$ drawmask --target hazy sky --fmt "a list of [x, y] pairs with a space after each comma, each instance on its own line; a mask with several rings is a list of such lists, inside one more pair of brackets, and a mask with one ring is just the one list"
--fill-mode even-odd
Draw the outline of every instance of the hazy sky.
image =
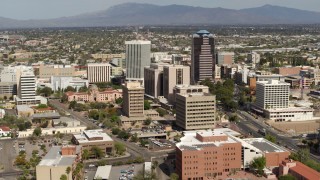
[[104, 10], [114, 5], [119, 4], [126, 2], [149, 3], [163, 5], [176, 4], [197, 6], [208, 7], [220, 7], [234, 9], [239, 9], [244, 8], [261, 6], [266, 4], [277, 5], [301, 9], [308, 10], [316, 11], [320, 12], [320, 0], [0, 0], [1, 4], [0, 17], [4, 17], [18, 19], [38, 19], [55, 18], [59, 17], [76, 15], [84, 13], [97, 11], [100, 10]]

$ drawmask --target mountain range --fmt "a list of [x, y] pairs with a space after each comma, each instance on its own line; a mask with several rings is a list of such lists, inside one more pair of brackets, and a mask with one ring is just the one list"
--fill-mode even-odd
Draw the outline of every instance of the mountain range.
[[39, 20], [18, 20], [0, 17], [0, 29], [15, 28], [29, 28], [52, 27], [92, 27], [115, 26], [140, 25], [231, 25], [236, 24], [240, 25], [251, 24], [320, 24], [320, 12], [316, 12], [277, 6], [269, 5], [265, 5], [260, 7], [243, 9], [239, 10], [220, 8], [209, 8], [178, 5], [173, 5], [161, 6], [149, 4], [129, 3], [125, 3], [108, 8], [107, 10], [73, 16], [53, 19]]

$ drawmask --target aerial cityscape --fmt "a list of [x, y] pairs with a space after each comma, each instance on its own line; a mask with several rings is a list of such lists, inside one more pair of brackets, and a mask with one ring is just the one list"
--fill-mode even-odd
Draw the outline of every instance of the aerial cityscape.
[[[68, 14], [62, 6], [61, 15], [48, 11], [48, 15], [41, 17], [41, 11], [35, 19], [33, 12], [18, 11], [16, 15], [0, 13], [0, 180], [254, 180], [258, 179], [283, 180], [320, 180], [320, 7], [320, 3], [312, 0], [304, 5], [295, 0], [288, 7], [280, 3], [246, 5], [247, 0], [237, 8], [228, 0], [214, 4], [206, 0], [198, 5], [188, 0], [183, 3], [178, 1], [147, 4], [142, 1], [117, 3], [113, 0], [105, 9], [97, 6], [103, 1], [98, 0], [96, 5], [89, 6], [86, 12], [84, 2]], [[39, 0], [33, 0], [32, 6]]]

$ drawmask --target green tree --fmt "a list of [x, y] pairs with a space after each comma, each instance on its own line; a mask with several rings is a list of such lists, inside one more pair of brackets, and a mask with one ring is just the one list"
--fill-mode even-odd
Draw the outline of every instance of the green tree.
[[136, 132], [133, 136], [132, 134], [130, 141], [133, 142], [138, 142], [139, 139], [137, 134]]
[[238, 121], [238, 116], [234, 114], [235, 115], [230, 116], [229, 119], [230, 122], [234, 122]]
[[47, 97], [51, 96], [53, 92], [51, 88], [49, 87], [45, 87], [41, 89], [40, 90], [40, 94], [46, 97]]
[[114, 146], [115, 148], [115, 150], [118, 155], [122, 155], [126, 152], [126, 148], [125, 145], [119, 142], [116, 142]]
[[168, 114], [167, 111], [161, 108], [157, 108], [156, 111], [160, 114], [158, 115], [162, 117]]
[[150, 102], [148, 100], [144, 100], [144, 110], [149, 110], [150, 108]]
[[276, 143], [276, 137], [269, 134], [266, 134], [266, 136], [264, 138], [273, 143]]
[[289, 174], [281, 176], [277, 179], [280, 180], [297, 180], [295, 177]]
[[89, 150], [85, 149], [84, 149], [82, 153], [82, 158], [83, 160], [87, 160], [88, 159], [90, 155]]
[[66, 169], [66, 173], [68, 177], [69, 180], [69, 175], [71, 171], [71, 167], [68, 166]]
[[291, 153], [290, 158], [294, 160], [299, 161], [305, 164], [306, 163], [310, 160], [310, 150], [306, 148], [302, 149], [300, 149], [296, 152]]
[[123, 139], [127, 140], [130, 136], [130, 134], [124, 130], [123, 130], [119, 132], [117, 137], [121, 139]]
[[179, 175], [175, 173], [171, 173], [170, 178], [170, 180], [179, 180]]
[[76, 107], [77, 103], [76, 101], [71, 101], [69, 105], [69, 109], [74, 109]]
[[76, 92], [76, 89], [71, 86], [67, 86], [65, 90], [63, 91], [67, 92], [72, 91], [72, 92]]
[[63, 174], [62, 174], [60, 178], [60, 180], [67, 180], [68, 179], [67, 175]]
[[89, 90], [87, 86], [82, 86], [84, 87], [80, 87], [78, 91], [79, 92], [88, 92], [88, 90]]
[[114, 135], [118, 135], [121, 130], [118, 128], [112, 128], [112, 134]]
[[150, 125], [152, 121], [151, 118], [147, 118], [143, 123], [145, 125]]
[[43, 108], [47, 108], [49, 107], [45, 104], [40, 104], [36, 107], [40, 109]]
[[95, 146], [94, 145], [91, 149], [92, 154], [96, 157], [94, 158], [97, 158], [98, 159], [103, 157], [103, 153], [101, 149], [99, 147]]
[[38, 136], [40, 136], [42, 132], [42, 131], [40, 127], [36, 127], [33, 132], [33, 135]]
[[123, 98], [120, 97], [115, 100], [116, 104], [121, 104], [123, 102]]
[[266, 164], [266, 158], [264, 157], [259, 157], [257, 158], [256, 158], [251, 162], [250, 167], [251, 168], [257, 171], [257, 174], [262, 175], [263, 175], [264, 171], [262, 170], [265, 168]]

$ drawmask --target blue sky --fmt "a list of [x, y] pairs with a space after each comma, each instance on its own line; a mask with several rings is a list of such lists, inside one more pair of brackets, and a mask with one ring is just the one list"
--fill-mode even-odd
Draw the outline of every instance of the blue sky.
[[4, 17], [18, 19], [38, 19], [55, 18], [59, 17], [76, 15], [84, 13], [92, 12], [106, 9], [114, 5], [129, 2], [146, 3], [162, 5], [176, 4], [196, 6], [209, 7], [220, 7], [234, 9], [239, 9], [244, 8], [261, 6], [267, 4], [276, 5], [320, 12], [320, 0], [1, 0], [1, 4], [0, 17]]

